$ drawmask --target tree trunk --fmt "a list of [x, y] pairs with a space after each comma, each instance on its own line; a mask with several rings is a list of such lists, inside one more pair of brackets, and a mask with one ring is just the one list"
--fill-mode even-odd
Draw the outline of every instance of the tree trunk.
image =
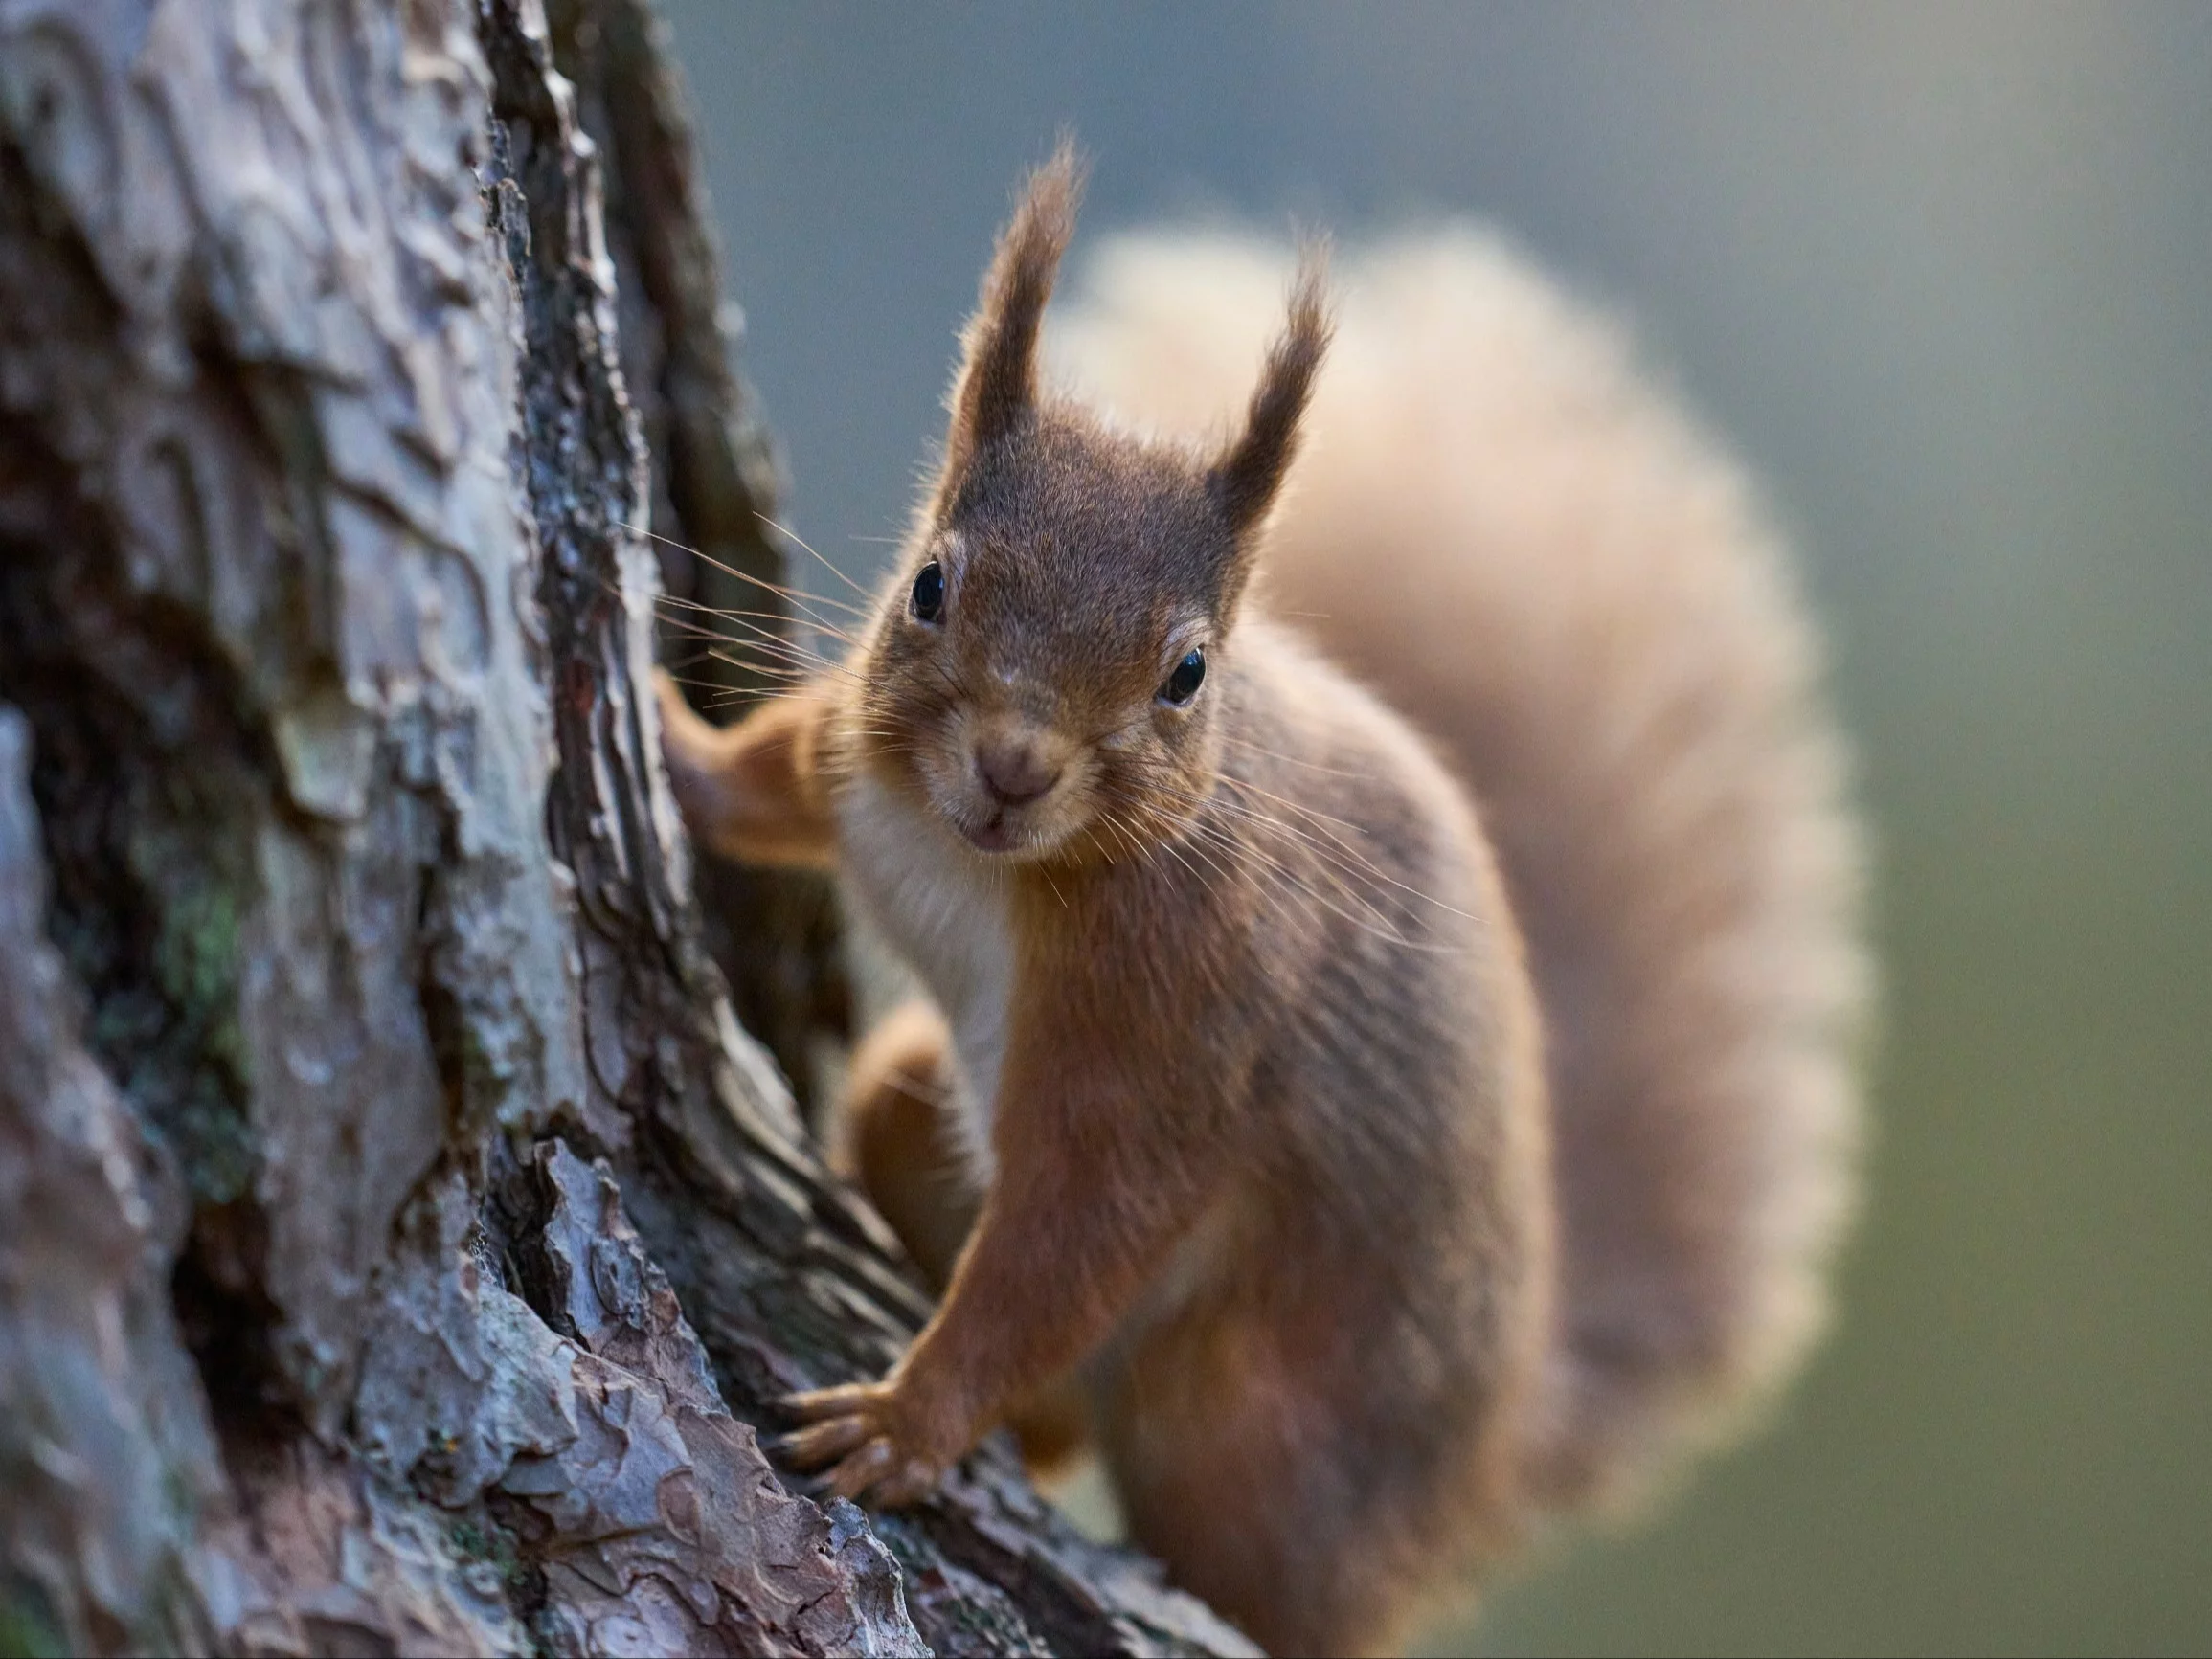
[[[917, 1512], [875, 1518], [787, 1489], [750, 1427], [783, 1391], [880, 1373], [927, 1312], [881, 1222], [823, 1173], [770, 1051], [740, 1028], [706, 946], [647, 696], [655, 526], [747, 578], [781, 580], [766, 447], [738, 379], [679, 83], [641, 1], [428, 0], [0, 0], [0, 1648], [84, 1650], [1113, 1652], [1241, 1650], [1241, 1639], [1138, 1558], [1084, 1542], [1036, 1498], [995, 1441]], [[738, 1007], [795, 1071], [810, 1032], [840, 1018], [822, 889], [714, 875]]]

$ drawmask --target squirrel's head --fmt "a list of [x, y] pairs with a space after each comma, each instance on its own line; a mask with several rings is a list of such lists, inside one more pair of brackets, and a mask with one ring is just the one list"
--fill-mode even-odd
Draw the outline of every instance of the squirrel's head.
[[1040, 393], [1036, 365], [1040, 322], [1074, 222], [1081, 168], [1067, 144], [1029, 179], [989, 267], [954, 386], [945, 460], [855, 665], [864, 682], [862, 729], [875, 763], [907, 781], [977, 849], [1017, 858], [1116, 859], [1176, 830], [1213, 786], [1219, 741], [1216, 711], [1233, 678], [1233, 626], [1266, 517], [1286, 473], [1329, 331], [1319, 254], [1302, 260], [1285, 330], [1269, 354], [1239, 431], [1209, 454], [1115, 434], [1075, 404]]

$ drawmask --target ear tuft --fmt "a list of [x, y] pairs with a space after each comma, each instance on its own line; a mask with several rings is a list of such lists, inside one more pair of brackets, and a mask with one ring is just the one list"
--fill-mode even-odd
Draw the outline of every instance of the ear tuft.
[[1050, 296], [1057, 269], [1072, 235], [1086, 169], [1071, 137], [1064, 134], [1050, 158], [1027, 177], [1011, 220], [1003, 232], [983, 280], [980, 306], [963, 334], [963, 360], [954, 390], [946, 474], [956, 479], [975, 453], [1010, 431], [1034, 405], [1037, 393], [1035, 356], [1042, 314]]
[[1302, 244], [1291, 291], [1286, 327], [1272, 348], [1248, 408], [1244, 428], [1208, 472], [1208, 487], [1233, 531], [1240, 536], [1262, 519], [1274, 502], [1297, 450], [1299, 425], [1333, 331], [1327, 302], [1328, 246], [1317, 238]]

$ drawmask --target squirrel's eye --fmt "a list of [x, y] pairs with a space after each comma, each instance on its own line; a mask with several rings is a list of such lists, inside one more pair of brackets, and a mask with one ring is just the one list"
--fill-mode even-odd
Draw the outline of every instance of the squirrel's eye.
[[944, 598], [944, 580], [940, 564], [934, 560], [924, 566], [915, 578], [912, 592], [912, 606], [914, 617], [924, 623], [934, 623], [941, 617]]
[[1194, 649], [1180, 661], [1160, 688], [1159, 699], [1174, 707], [1187, 705], [1199, 689], [1205, 675], [1205, 661], [1202, 651]]

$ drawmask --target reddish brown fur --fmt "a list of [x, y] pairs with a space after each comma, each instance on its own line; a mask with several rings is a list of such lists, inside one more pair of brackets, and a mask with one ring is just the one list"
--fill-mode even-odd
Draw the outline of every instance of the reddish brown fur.
[[[1037, 321], [1072, 218], [1074, 167], [1065, 152], [1037, 176], [996, 257], [956, 392], [947, 465], [848, 669], [720, 734], [666, 694], [666, 742], [688, 817], [704, 839], [752, 857], [838, 860], [853, 897], [917, 969], [946, 1016], [865, 1050], [848, 1114], [858, 1157], [900, 1144], [916, 1076], [953, 1093], [982, 1203], [936, 1317], [885, 1382], [807, 1396], [791, 1453], [848, 1494], [912, 1500], [992, 1424], [1079, 1376], [1135, 1536], [1271, 1648], [1335, 1652], [1379, 1645], [1457, 1569], [1498, 1556], [1539, 1505], [1589, 1488], [1655, 1432], [1660, 1401], [1726, 1374], [1744, 1346], [1736, 1274], [1762, 1267], [1708, 1248], [1775, 1187], [1756, 1103], [1712, 1108], [1694, 1077], [1798, 1040], [1747, 1013], [1699, 1024], [1695, 994], [1682, 1044], [1726, 1038], [1722, 1057], [1598, 1041], [1606, 1082], [1643, 1105], [1590, 1109], [1571, 998], [1558, 1076], [1576, 1091], [1555, 1180], [1536, 998], [1508, 893], [1465, 792], [1397, 716], [1242, 597], [1329, 333], [1312, 263], [1235, 437], [1210, 453], [1123, 437], [1036, 391]], [[1750, 861], [1736, 877], [1676, 836], [1677, 872], [1645, 862], [1636, 782], [1576, 751], [1596, 742], [1569, 675], [1525, 693], [1554, 699], [1516, 765], [1611, 777], [1609, 790], [1507, 791], [1508, 877], [1529, 875], [1546, 989], [1576, 990], [1548, 958], [1577, 877], [1521, 850], [1548, 833], [1591, 863], [1591, 903], [1627, 906], [1635, 953], [1597, 967], [1658, 980], [1701, 969], [1706, 930], [1766, 902], [1758, 813], [1691, 812], [1694, 830]], [[1646, 717], [1676, 739], [1637, 750], [1646, 796], [1663, 797], [1715, 704], [1695, 699]], [[1011, 753], [1048, 788], [1019, 801], [991, 787], [990, 757]], [[1515, 702], [1516, 640], [1493, 638], [1483, 694]], [[1154, 696], [1190, 649], [1208, 669], [1186, 708]], [[926, 564], [943, 572], [942, 617], [923, 619], [908, 594]], [[1628, 1217], [1592, 1257], [1582, 1225]], [[1659, 1333], [1615, 1356], [1590, 1337]], [[1665, 921], [1673, 890], [1689, 894], [1694, 923]], [[896, 1211], [895, 1176], [869, 1176]], [[1596, 816], [1546, 824], [1551, 805]]]
[[[1739, 471], [1651, 385], [1620, 336], [1490, 236], [1459, 228], [1381, 246], [1351, 264], [1338, 339], [1306, 426], [1307, 449], [1264, 552], [1265, 594], [1431, 735], [1475, 791], [1529, 944], [1547, 1028], [1563, 1238], [1562, 1331], [1552, 1356], [1534, 1473], [1553, 1505], [1636, 1492], [1677, 1453], [1727, 1427], [1784, 1379], [1821, 1324], [1825, 1267], [1846, 1210], [1856, 1115], [1852, 1061], [1868, 980], [1858, 939], [1859, 846], [1841, 797], [1840, 745], [1817, 697], [1817, 652], [1779, 551]], [[1057, 332], [1065, 371], [1129, 418], [1198, 432], [1234, 406], [1285, 263], [1279, 251], [1222, 236], [1127, 238], [1102, 255], [1083, 301]]]

